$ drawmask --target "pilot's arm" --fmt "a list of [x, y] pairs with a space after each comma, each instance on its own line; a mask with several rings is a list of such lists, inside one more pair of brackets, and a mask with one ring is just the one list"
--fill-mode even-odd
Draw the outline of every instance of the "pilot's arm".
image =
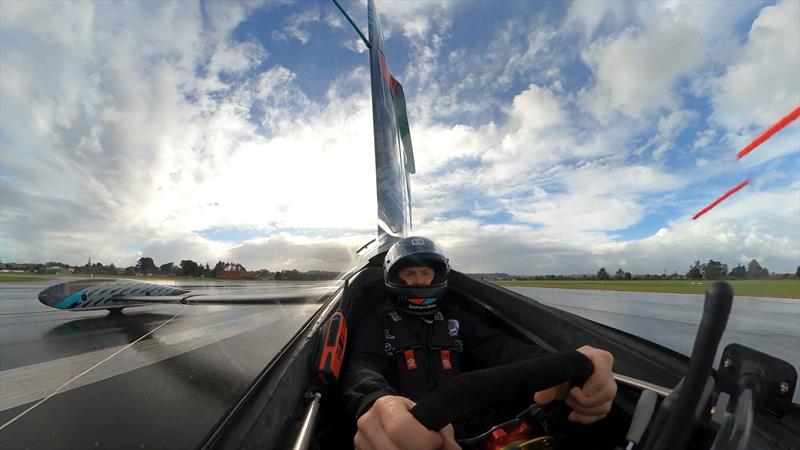
[[436, 449], [453, 450], [461, 448], [454, 441], [452, 424], [447, 426], [437, 433], [427, 429], [410, 414], [410, 409], [415, 405], [413, 401], [405, 397], [399, 396], [386, 380], [392, 361], [386, 354], [383, 347], [384, 341], [382, 328], [376, 314], [369, 314], [359, 324], [348, 339], [348, 358], [343, 379], [343, 395], [346, 406], [358, 419], [357, 423], [358, 429], [354, 441], [355, 447], [360, 450], [425, 449]]
[[612, 370], [614, 358], [609, 352], [588, 346], [583, 346], [576, 350], [589, 358], [593, 364], [593, 372], [582, 387], [569, 387], [567, 383], [543, 391], [537, 392], [534, 396], [535, 401], [540, 404], [545, 404], [555, 399], [562, 399], [573, 411], [569, 416], [569, 420], [584, 424], [592, 423], [605, 417], [610, 412], [617, 389]]
[[[617, 389], [613, 376], [613, 356], [607, 351], [587, 346], [576, 349], [589, 358], [594, 366], [592, 374], [583, 386], [570, 388], [565, 384], [535, 393], [534, 400], [540, 404], [545, 404], [555, 399], [563, 400], [574, 411], [569, 415], [569, 420], [585, 424], [592, 423], [605, 417], [611, 409]], [[533, 358], [547, 354], [545, 350], [535, 345], [524, 342], [489, 326], [473, 316], [463, 312], [462, 334], [465, 341], [465, 351], [470, 353], [478, 362], [488, 367], [514, 363], [521, 360]]]

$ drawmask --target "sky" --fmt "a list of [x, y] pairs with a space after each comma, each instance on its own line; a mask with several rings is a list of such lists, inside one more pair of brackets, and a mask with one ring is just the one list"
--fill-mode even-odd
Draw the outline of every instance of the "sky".
[[[389, 67], [405, 89], [417, 171], [411, 178], [414, 232], [441, 242], [457, 271], [520, 274], [580, 274], [621, 268], [634, 274], [687, 272], [693, 261], [714, 259], [733, 267], [755, 259], [773, 272], [794, 272], [800, 263], [800, 124], [796, 121], [738, 162], [737, 151], [800, 104], [800, 1], [572, 1], [378, 1]], [[146, 255], [159, 264], [189, 259], [200, 262], [233, 261], [252, 269], [345, 270], [356, 261], [355, 250], [374, 237], [376, 204], [368, 57], [363, 42], [329, 1], [208, 2], [90, 2], [0, 1], [0, 261], [5, 262], [99, 262], [127, 267]], [[749, 177], [752, 183], [698, 220], [690, 217], [730, 188]], [[366, 1], [341, 2], [366, 34]]]

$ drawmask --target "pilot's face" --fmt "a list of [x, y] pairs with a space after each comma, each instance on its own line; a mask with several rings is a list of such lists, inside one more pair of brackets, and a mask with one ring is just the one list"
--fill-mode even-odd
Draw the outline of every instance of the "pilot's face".
[[410, 266], [400, 270], [398, 274], [399, 278], [409, 286], [423, 286], [431, 284], [435, 276], [435, 272], [432, 268], [425, 266]]

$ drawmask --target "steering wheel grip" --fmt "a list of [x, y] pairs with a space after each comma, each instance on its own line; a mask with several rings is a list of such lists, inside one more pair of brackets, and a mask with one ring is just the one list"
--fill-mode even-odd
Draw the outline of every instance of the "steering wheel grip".
[[410, 411], [417, 420], [431, 430], [438, 431], [449, 423], [467, 417], [496, 405], [503, 404], [568, 381], [573, 385], [582, 385], [593, 371], [593, 364], [586, 356], [574, 350], [550, 354], [530, 360], [460, 374], [444, 383], [421, 399]]

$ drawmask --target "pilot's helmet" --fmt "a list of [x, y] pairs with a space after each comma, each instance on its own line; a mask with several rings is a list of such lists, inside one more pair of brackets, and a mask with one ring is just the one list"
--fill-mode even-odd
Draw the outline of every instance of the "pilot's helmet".
[[[402, 310], [415, 314], [424, 315], [436, 312], [441, 306], [441, 298], [447, 289], [447, 276], [450, 270], [449, 261], [439, 244], [432, 240], [424, 237], [413, 236], [402, 239], [394, 244], [388, 251], [384, 260], [384, 275], [386, 288], [395, 305]], [[400, 270], [414, 266], [424, 266], [433, 269], [435, 274], [432, 281], [429, 285], [407, 285], [399, 276]]]

